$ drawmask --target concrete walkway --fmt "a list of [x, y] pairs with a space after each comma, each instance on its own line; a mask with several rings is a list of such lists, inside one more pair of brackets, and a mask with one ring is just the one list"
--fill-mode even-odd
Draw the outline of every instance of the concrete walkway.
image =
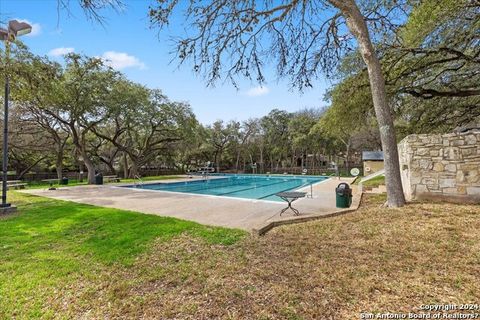
[[[335, 204], [335, 187], [341, 182], [353, 183], [354, 178], [330, 178], [313, 186], [313, 198], [305, 198], [294, 202], [294, 207], [300, 211], [300, 216], [293, 216], [290, 210], [279, 216], [279, 211], [287, 205], [282, 202], [278, 202], [209, 196], [126, 188], [122, 188], [117, 185], [63, 187], [56, 190], [43, 190], [38, 189], [21, 191], [29, 194], [93, 205], [135, 211], [163, 216], [167, 216], [194, 221], [204, 224], [218, 226], [236, 228], [263, 233], [277, 225], [315, 219], [352, 210], [358, 207], [361, 194], [353, 185], [353, 200], [352, 207], [348, 209], [336, 209]], [[158, 182], [168, 183], [191, 180], [187, 178], [164, 180]], [[310, 187], [306, 187], [301, 191], [310, 192]]]

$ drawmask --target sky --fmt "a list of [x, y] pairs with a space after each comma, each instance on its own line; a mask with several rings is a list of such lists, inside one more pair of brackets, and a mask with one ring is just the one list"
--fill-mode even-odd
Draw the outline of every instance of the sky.
[[103, 25], [87, 19], [75, 0], [71, 0], [70, 10], [57, 10], [57, 0], [0, 0], [0, 19], [2, 23], [14, 19], [28, 21], [33, 27], [32, 33], [21, 40], [37, 55], [47, 55], [52, 59], [61, 61], [63, 54], [74, 52], [103, 58], [114, 68], [124, 73], [128, 79], [145, 85], [151, 88], [159, 88], [172, 100], [189, 102], [199, 121], [205, 124], [210, 124], [217, 120], [233, 120], [240, 121], [265, 115], [276, 108], [293, 112], [307, 108], [322, 107], [326, 104], [323, 99], [326, 89], [332, 84], [327, 80], [319, 80], [313, 83], [314, 87], [306, 90], [302, 93], [290, 89], [288, 80], [278, 80], [273, 66], [266, 68], [266, 83], [262, 86], [248, 80], [240, 81], [238, 89], [228, 82], [219, 82], [212, 88], [207, 86], [203, 78], [194, 74], [188, 65], [179, 66], [172, 53], [173, 47], [170, 37], [178, 34], [178, 25], [160, 33], [149, 26], [148, 12], [149, 0], [125, 0], [126, 7], [119, 12], [113, 10], [101, 11], [106, 21]]

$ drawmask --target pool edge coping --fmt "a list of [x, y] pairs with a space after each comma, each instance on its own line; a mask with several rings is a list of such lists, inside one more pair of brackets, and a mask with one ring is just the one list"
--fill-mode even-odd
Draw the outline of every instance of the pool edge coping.
[[[184, 192], [180, 192], [164, 190], [156, 190], [150, 189], [134, 188], [132, 184], [128, 184], [124, 185], [110, 185], [109, 187], [113, 188], [128, 189], [140, 192], [157, 192], [169, 194], [187, 195], [194, 196], [216, 198], [231, 199], [235, 200], [246, 201], [255, 203], [256, 202], [264, 202], [272, 204], [278, 204], [285, 205], [284, 201], [276, 201], [257, 199], [244, 198], [236, 197], [232, 197], [217, 195], [200, 194], [194, 193]], [[326, 178], [326, 179], [319, 181], [315, 183], [311, 184], [313, 186], [323, 183], [331, 179], [333, 177], [325, 176], [320, 176]], [[302, 190], [309, 187], [310, 185], [307, 186], [305, 186], [295, 189], [291, 189], [295, 191]], [[147, 184], [153, 184], [164, 183], [160, 182], [153, 181]], [[297, 200], [300, 201], [304, 200], [309, 197], [307, 197]], [[166, 182], [166, 184], [171, 183], [175, 183], [179, 182], [171, 181], [173, 182]], [[185, 182], [192, 181], [201, 181], [200, 180], [188, 180]], [[289, 176], [294, 176], [293, 174]], [[218, 177], [214, 179], [219, 179]]]

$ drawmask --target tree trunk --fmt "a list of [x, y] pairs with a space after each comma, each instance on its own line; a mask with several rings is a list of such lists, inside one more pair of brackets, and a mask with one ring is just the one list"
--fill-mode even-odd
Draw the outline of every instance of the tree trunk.
[[82, 152], [83, 161], [87, 169], [88, 177], [88, 184], [95, 184], [95, 174], [96, 174], [94, 165], [90, 158], [88, 157], [86, 153]]
[[111, 174], [113, 175], [117, 175], [116, 169], [115, 168], [112, 163], [113, 162], [107, 161], [103, 162], [107, 165], [109, 169]]
[[398, 152], [396, 137], [392, 114], [386, 99], [385, 81], [382, 72], [381, 65], [373, 47], [365, 20], [354, 0], [328, 0], [331, 4], [340, 9], [346, 20], [347, 26], [358, 42], [359, 50], [367, 67], [376, 117], [379, 125], [382, 147], [384, 154], [384, 159], [387, 195], [387, 203], [389, 207], [400, 207], [405, 204], [405, 200], [401, 180]]
[[297, 165], [296, 161], [297, 163], [296, 151], [294, 150], [293, 149], [291, 161], [290, 169], [293, 173], [294, 167], [298, 166]]
[[218, 172], [218, 155], [219, 151], [217, 150], [214, 155], [214, 165], [217, 166], [217, 174]]
[[236, 162], [235, 169], [237, 174], [238, 174], [240, 161], [240, 153], [241, 153], [239, 149], [237, 152]]
[[123, 166], [124, 176], [122, 177], [127, 178], [128, 178], [129, 174], [129, 170], [127, 153], [123, 152], [123, 163], [124, 161]]
[[263, 145], [260, 149], [260, 157], [261, 173], [264, 174], [265, 172], [264, 164], [263, 153]]
[[346, 169], [347, 175], [348, 175], [350, 167], [349, 169], [349, 163], [350, 147], [350, 139], [349, 139], [347, 144], [346, 147], [346, 158], [345, 156], [346, 164]]
[[63, 178], [63, 166], [60, 162], [60, 165], [57, 161], [56, 168], [57, 177], [59, 180]]
[[62, 149], [58, 148], [57, 150], [56, 159], [56, 167], [57, 177], [59, 180], [63, 178], [63, 147]]
[[129, 171], [129, 178], [135, 178], [135, 176], [139, 176], [138, 167], [136, 161], [133, 159], [131, 159], [132, 161], [131, 167]]
[[130, 160], [131, 164], [131, 165], [128, 171], [129, 173], [129, 178], [135, 178], [136, 176], [140, 176], [139, 170], [140, 168], [144, 163], [141, 161], [142, 159], [136, 155], [131, 153], [128, 153], [128, 156]]
[[24, 175], [26, 174], [34, 167], [39, 163], [48, 157], [46, 157], [46, 156], [39, 159], [32, 164], [28, 166], [18, 174], [17, 179], [19, 180], [23, 179]]
[[312, 174], [315, 175], [315, 164], [317, 153], [315, 152], [313, 153], [312, 162]]

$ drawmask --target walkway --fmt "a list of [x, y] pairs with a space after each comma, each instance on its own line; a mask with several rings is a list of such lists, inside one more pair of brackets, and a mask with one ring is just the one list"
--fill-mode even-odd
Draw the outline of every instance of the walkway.
[[[194, 221], [204, 224], [218, 226], [236, 228], [263, 233], [276, 225], [315, 219], [357, 209], [361, 195], [353, 185], [353, 201], [351, 209], [336, 209], [335, 204], [335, 187], [341, 182], [351, 183], [354, 178], [331, 178], [313, 186], [313, 198], [304, 198], [295, 202], [295, 206], [300, 212], [300, 216], [294, 216], [288, 211], [279, 217], [280, 210], [285, 207], [285, 203], [280, 202], [276, 203], [267, 201], [184, 194], [124, 188], [115, 185], [63, 187], [56, 190], [26, 190], [21, 192], [62, 200], [94, 205], [135, 211], [163, 216], [167, 216]], [[186, 178], [172, 180], [162, 180], [161, 183], [167, 183], [190, 180]], [[311, 187], [307, 187], [304, 191], [309, 192]]]

